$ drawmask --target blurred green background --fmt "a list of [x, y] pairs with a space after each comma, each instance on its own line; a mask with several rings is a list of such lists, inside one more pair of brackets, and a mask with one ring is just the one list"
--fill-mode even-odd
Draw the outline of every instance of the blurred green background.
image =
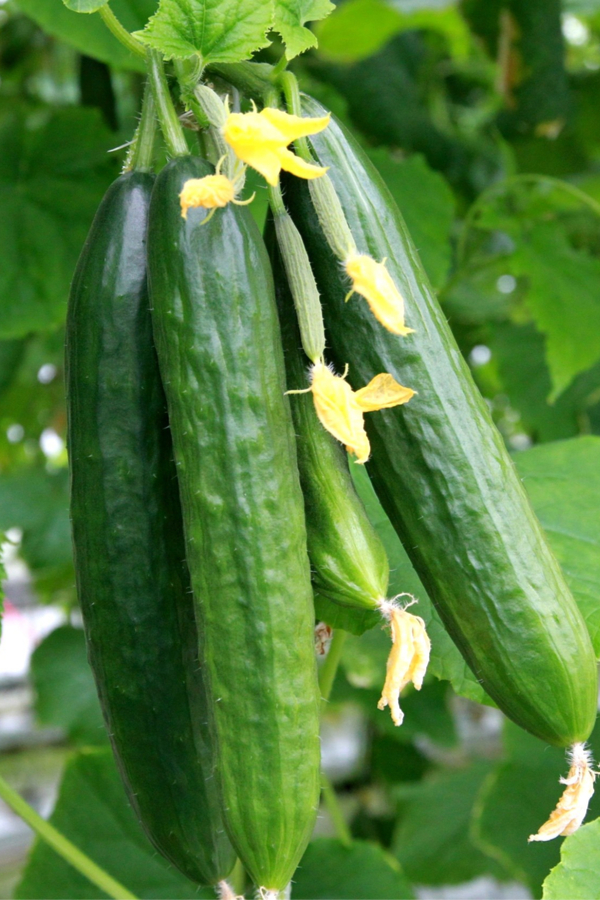
[[[335, 111], [364, 144], [400, 206], [460, 346], [506, 441], [600, 650], [600, 0], [344, 0], [329, 18], [315, 26], [320, 48], [293, 61], [302, 86]], [[77, 16], [56, 0], [0, 1], [0, 521], [7, 574], [3, 640], [0, 649], [0, 774], [18, 791], [93, 858], [141, 898], [208, 897], [157, 857], [133, 818], [114, 769], [87, 662], [76, 602], [70, 544], [63, 374], [64, 317], [71, 274], [98, 201], [119, 170], [136, 122], [144, 82], [139, 63], [115, 42], [97, 15]], [[406, 723], [398, 730], [376, 706], [390, 640], [380, 626], [348, 640], [323, 729], [323, 760], [350, 832], [336, 831], [326, 803], [292, 890], [292, 898], [525, 898], [542, 896], [542, 882], [560, 857], [560, 843], [527, 845], [526, 838], [542, 824], [558, 798], [565, 757], [506, 722], [490, 705], [450, 641], [361, 471], [357, 485], [389, 550], [393, 573], [391, 590], [416, 593], [434, 644], [429, 678], [422, 692], [405, 697]], [[95, 898], [99, 892], [42, 844], [30, 848], [29, 831], [0, 803], [0, 898]], [[600, 897], [600, 824], [591, 824], [568, 843], [563, 864], [546, 883], [544, 897]], [[153, 9], [153, 0], [114, 0], [113, 9], [129, 30], [141, 28]], [[266, 190], [251, 178], [247, 190], [259, 191], [252, 209], [261, 223], [266, 212]], [[589, 869], [578, 883], [563, 881], [583, 857]], [[279, 52], [276, 44], [258, 58], [275, 63]], [[594, 801], [589, 820], [600, 814], [600, 801]], [[600, 758], [599, 728], [591, 741]]]

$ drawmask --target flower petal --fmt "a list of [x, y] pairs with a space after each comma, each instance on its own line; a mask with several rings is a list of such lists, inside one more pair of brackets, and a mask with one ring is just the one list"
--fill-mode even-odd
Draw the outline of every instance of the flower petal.
[[345, 445], [348, 452], [357, 456], [357, 462], [364, 463], [369, 458], [370, 446], [364, 427], [363, 412], [356, 403], [352, 389], [344, 379], [336, 375], [322, 363], [316, 363], [312, 370], [312, 392], [316, 411], [321, 424], [338, 440]]
[[345, 269], [352, 282], [352, 292], [358, 293], [366, 299], [374, 315], [390, 332], [401, 335], [411, 334], [414, 330], [406, 327], [404, 317], [404, 300], [384, 263], [378, 263], [368, 255], [361, 254], [349, 257], [345, 263]]
[[180, 200], [182, 217], [187, 219], [187, 212], [189, 208], [195, 208], [199, 207], [211, 209], [225, 206], [235, 198], [235, 187], [232, 181], [222, 174], [213, 174], [197, 179], [189, 179], [184, 183], [183, 188], [179, 196]]
[[400, 607], [392, 606], [388, 613], [392, 632], [392, 646], [387, 663], [386, 677], [378, 707], [381, 711], [389, 705], [393, 721], [397, 726], [401, 725], [404, 717], [399, 705], [399, 697], [403, 688], [412, 681], [416, 689], [421, 689], [430, 654], [430, 642], [422, 619], [409, 613]]
[[374, 411], [386, 408], [390, 408], [408, 402], [416, 392], [399, 384], [389, 373], [381, 373], [376, 376], [363, 388], [355, 392], [355, 400], [364, 411]]
[[330, 114], [324, 117], [319, 118], [315, 117], [301, 117], [289, 114], [281, 110], [269, 107], [265, 107], [259, 115], [264, 118], [279, 130], [284, 137], [286, 145], [299, 138], [315, 134], [325, 129], [329, 123], [330, 119]]
[[306, 179], [313, 179], [323, 176], [327, 171], [327, 167], [322, 167], [308, 163], [288, 149], [284, 148], [277, 151], [277, 155], [282, 169], [298, 177]]
[[560, 778], [566, 787], [555, 808], [546, 822], [539, 828], [538, 832], [528, 838], [529, 842], [540, 841], [548, 841], [560, 836], [573, 834], [580, 826], [586, 814], [590, 800], [594, 792], [594, 782], [598, 773], [591, 768], [592, 762], [590, 753], [586, 750], [584, 744], [575, 743], [570, 752], [570, 769], [567, 778]]

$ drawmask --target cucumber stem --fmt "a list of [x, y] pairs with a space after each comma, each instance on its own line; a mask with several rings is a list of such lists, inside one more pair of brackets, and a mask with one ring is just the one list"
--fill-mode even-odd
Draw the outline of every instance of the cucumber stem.
[[328, 653], [319, 671], [319, 687], [323, 706], [328, 702], [331, 692], [341, 657], [343, 646], [347, 637], [347, 632], [341, 629], [335, 629], [333, 635]]
[[333, 823], [337, 837], [344, 846], [349, 846], [353, 843], [351, 833], [343, 814], [334, 786], [326, 775], [322, 771], [321, 776], [321, 785], [324, 802]]
[[18, 793], [16, 793], [0, 776], [0, 796], [13, 811], [43, 840], [60, 856], [68, 863], [87, 878], [94, 885], [114, 900], [137, 900], [133, 894], [95, 863], [49, 823], [37, 814]]
[[139, 41], [128, 32], [113, 13], [108, 4], [104, 4], [98, 11], [104, 23], [118, 41], [131, 52], [142, 58], [146, 59], [146, 52], [144, 47], [140, 41]]
[[148, 48], [147, 56], [149, 75], [161, 129], [169, 154], [173, 157], [185, 156], [189, 153], [183, 130], [176, 113], [171, 99], [160, 52]]
[[272, 86], [271, 77], [274, 67], [265, 63], [255, 63], [247, 61], [246, 62], [223, 64], [210, 64], [207, 68], [210, 73], [218, 76], [250, 97], [261, 96]]
[[144, 172], [149, 172], [153, 171], [154, 143], [156, 132], [156, 108], [153, 93], [149, 79], [145, 87], [139, 124], [136, 130], [133, 141], [124, 166], [124, 173], [133, 170]]

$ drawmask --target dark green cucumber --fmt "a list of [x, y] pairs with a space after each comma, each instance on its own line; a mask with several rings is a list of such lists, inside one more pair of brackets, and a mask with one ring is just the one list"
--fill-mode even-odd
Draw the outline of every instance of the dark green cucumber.
[[71, 472], [71, 509], [77, 582], [90, 659], [114, 752], [132, 803], [147, 834], [157, 849], [194, 882], [214, 883], [227, 875], [236, 859], [223, 827], [215, 771], [215, 757], [207, 724], [206, 696], [199, 666], [193, 604], [186, 565], [181, 517], [166, 409], [153, 342], [146, 279], [145, 237], [153, 176], [135, 172], [120, 177], [108, 191], [100, 207], [79, 260], [70, 295], [67, 329], [68, 442]]
[[178, 473], [188, 560], [202, 634], [226, 825], [235, 850], [259, 887], [278, 891], [287, 885], [306, 845], [315, 820], [319, 791], [318, 695], [313, 630], [314, 618], [303, 508], [285, 380], [272, 277], [264, 243], [249, 211], [231, 204], [203, 225], [207, 211], [193, 208], [183, 220], [178, 197], [185, 180], [210, 174], [212, 167], [196, 157], [183, 157], [170, 162], [158, 177], [152, 198], [149, 229], [149, 266], [154, 332], [168, 407]]
[[[389, 579], [389, 565], [384, 547], [370, 522], [353, 485], [344, 448], [321, 425], [316, 414], [311, 394], [298, 394], [291, 397], [292, 414], [295, 428], [299, 470], [305, 505], [309, 556], [315, 593], [344, 606], [370, 610], [376, 609], [380, 600], [386, 599]], [[302, 350], [300, 334], [293, 301], [278, 248], [273, 223], [268, 220], [265, 238], [272, 262], [284, 354], [288, 390], [302, 390], [308, 386], [307, 359]]]
[[[310, 140], [321, 165], [327, 165], [358, 248], [379, 260], [387, 256], [389, 270], [405, 298], [407, 323], [416, 333], [404, 338], [393, 336], [374, 319], [365, 301], [356, 296], [344, 303], [348, 287], [338, 260], [329, 251], [309, 200], [307, 188], [291, 179], [286, 183], [286, 200], [305, 241], [321, 292], [331, 357], [340, 371], [349, 362], [349, 379], [356, 390], [380, 372], [387, 372], [419, 393], [408, 406], [368, 414], [365, 419], [373, 453], [367, 468], [378, 495], [449, 632], [484, 688], [510, 718], [537, 736], [559, 746], [588, 738], [595, 720], [597, 681], [593, 648], [582, 617], [551, 552], [503, 442], [478, 391], [430, 287], [403, 221], [383, 182], [354, 141], [335, 121], [328, 128]], [[307, 97], [304, 111], [310, 115], [323, 115], [321, 106]]]

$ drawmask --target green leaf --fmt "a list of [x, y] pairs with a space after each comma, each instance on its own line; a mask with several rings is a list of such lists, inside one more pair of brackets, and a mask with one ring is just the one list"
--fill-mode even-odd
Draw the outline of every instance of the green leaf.
[[315, 593], [314, 597], [316, 618], [325, 622], [333, 628], [340, 628], [354, 635], [359, 636], [381, 623], [381, 616], [378, 611], [373, 611], [366, 609], [362, 610], [357, 608], [347, 607], [330, 600], [321, 594]]
[[567, 580], [586, 622], [598, 657], [600, 657], [600, 517], [597, 512], [600, 507], [600, 437], [586, 436], [539, 446], [517, 454], [515, 461], [534, 508], [545, 530], [552, 548], [563, 569]]
[[[18, 8], [37, 23], [49, 34], [73, 46], [79, 51], [118, 68], [145, 71], [144, 61], [129, 51], [112, 35], [98, 16], [88, 15], [80, 15], [56, 0], [18, 0]], [[153, 14], [156, 8], [156, 0], [111, 0], [111, 8], [121, 23], [130, 31], [143, 28], [149, 16]]]
[[454, 884], [486, 874], [505, 874], [492, 858], [474, 846], [468, 831], [473, 808], [482, 785], [493, 770], [493, 764], [476, 760], [463, 770], [438, 773], [417, 783], [403, 785], [394, 789], [400, 805], [399, 826], [394, 837], [393, 850], [410, 879], [421, 884]]
[[406, 10], [401, 9], [399, 3], [387, 3], [382, 0], [348, 0], [336, 8], [332, 16], [316, 30], [320, 53], [334, 61], [344, 63], [355, 62], [375, 54], [394, 35], [403, 31], [420, 29], [438, 31], [446, 36], [454, 57], [463, 58], [467, 55], [470, 44], [470, 37], [467, 24], [455, 8], [432, 9], [412, 7]]
[[396, 860], [384, 851], [380, 846], [363, 841], [354, 841], [348, 847], [335, 838], [320, 838], [310, 843], [292, 880], [292, 896], [293, 900], [368, 900], [375, 897], [379, 900], [399, 900], [415, 897], [412, 889]]
[[271, 28], [273, 12], [272, 3], [264, 0], [246, 0], [242, 3], [237, 0], [160, 0], [158, 11], [150, 20], [143, 31], [135, 33], [137, 37], [148, 45], [160, 51], [166, 59], [199, 56], [204, 65], [211, 63], [235, 63], [249, 58], [253, 52], [269, 44], [265, 34]]
[[563, 231], [550, 223], [539, 223], [532, 229], [528, 241], [521, 243], [513, 257], [513, 273], [527, 278], [529, 285], [526, 303], [538, 328], [546, 337], [546, 356], [552, 380], [551, 401], [561, 394], [577, 374], [589, 368], [600, 359], [600, 299], [597, 294], [600, 281], [600, 260], [571, 247]]
[[83, 630], [69, 626], [63, 626], [54, 630], [41, 642], [32, 655], [30, 673], [35, 695], [34, 706], [39, 724], [61, 728], [75, 743], [91, 745], [103, 745], [108, 739], [101, 713], [91, 669], [88, 662]]
[[[171, 900], [194, 900], [198, 898], [214, 898], [214, 890], [199, 889], [176, 870], [156, 852], [144, 834], [128, 803], [110, 749], [84, 749], [72, 756], [65, 770], [56, 807], [50, 819], [51, 823], [94, 861], [140, 898], [163, 898]], [[106, 896], [69, 865], [44, 843], [37, 839], [15, 894], [16, 900], [63, 900], [69, 898], [92, 900]]]
[[285, 56], [289, 60], [310, 48], [317, 46], [317, 40], [313, 32], [304, 26], [306, 22], [324, 19], [336, 8], [329, 0], [275, 0], [273, 29], [280, 34], [285, 45]]
[[92, 13], [97, 11], [108, 3], [108, 0], [63, 0], [66, 7], [71, 10], [78, 13]]
[[106, 153], [114, 139], [102, 123], [100, 114], [97, 110], [68, 108], [30, 122], [24, 110], [0, 121], [0, 202], [3, 212], [0, 222], [0, 294], [3, 298], [3, 311], [0, 323], [0, 339], [21, 337], [33, 331], [53, 329], [64, 319], [69, 288], [74, 268], [98, 203], [116, 172], [117, 160], [109, 159]]
[[[424, 619], [432, 645], [429, 672], [439, 679], [449, 680], [456, 692], [476, 702], [485, 703], [491, 702], [477, 681], [443, 626], [433, 606], [398, 537], [377, 498], [367, 474], [362, 467], [352, 465], [351, 470], [357, 490], [365, 506], [370, 519], [384, 544], [390, 563], [390, 578], [389, 595], [393, 596], [406, 591], [420, 600], [416, 611]], [[360, 639], [351, 637], [347, 641], [349, 648], [356, 647], [359, 640], [363, 642], [368, 654], [373, 657], [373, 671], [383, 672], [381, 661], [389, 650], [389, 637], [381, 632], [374, 637], [367, 635]], [[351, 660], [351, 650], [345, 649], [344, 659]], [[386, 640], [387, 651], [383, 651]]]
[[454, 195], [444, 177], [430, 168], [422, 155], [415, 154], [404, 160], [396, 159], [383, 149], [369, 151], [370, 157], [385, 181], [404, 218], [427, 273], [434, 287], [439, 289], [444, 283], [450, 266], [452, 251], [450, 241], [455, 209]]
[[561, 848], [561, 861], [550, 873], [543, 884], [543, 900], [585, 900], [600, 896], [600, 818], [584, 826], [564, 841]]

